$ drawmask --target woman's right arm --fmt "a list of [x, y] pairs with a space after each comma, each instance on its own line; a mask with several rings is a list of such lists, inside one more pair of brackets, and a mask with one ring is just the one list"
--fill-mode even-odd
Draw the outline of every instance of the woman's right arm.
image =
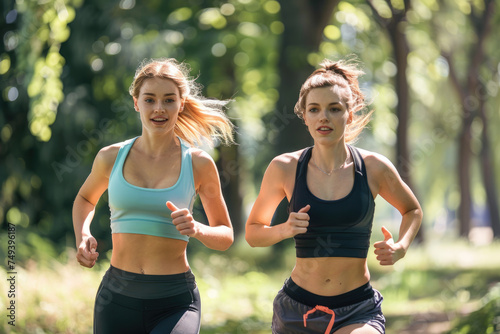
[[311, 206], [307, 205], [296, 213], [290, 213], [288, 220], [284, 223], [273, 226], [270, 226], [272, 218], [278, 205], [286, 195], [285, 189], [286, 181], [295, 176], [295, 168], [291, 168], [291, 163], [289, 159], [284, 159], [284, 156], [278, 156], [271, 162], [264, 175], [260, 191], [249, 216], [246, 225], [246, 241], [253, 247], [264, 247], [273, 245], [285, 239], [290, 238], [300, 233], [306, 233], [309, 219], [307, 212]]
[[97, 241], [91, 234], [90, 227], [98, 200], [107, 188], [110, 174], [118, 151], [118, 147], [107, 147], [100, 150], [94, 161], [91, 172], [80, 189], [75, 199], [73, 207], [73, 223], [76, 241], [77, 253], [77, 261], [83, 266], [90, 268], [94, 266], [99, 254], [96, 251], [97, 245]]

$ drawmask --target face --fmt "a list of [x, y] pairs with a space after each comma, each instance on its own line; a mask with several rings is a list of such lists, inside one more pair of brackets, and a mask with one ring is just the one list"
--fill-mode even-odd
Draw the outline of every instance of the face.
[[306, 98], [304, 115], [304, 120], [314, 141], [327, 141], [329, 142], [343, 140], [346, 126], [352, 121], [352, 114], [347, 109], [343, 92], [335, 87], [325, 87], [315, 88], [310, 91]]
[[177, 86], [171, 79], [151, 78], [144, 81], [137, 98], [134, 97], [134, 104], [135, 108], [140, 114], [141, 121], [144, 129], [155, 132], [167, 132], [173, 130], [179, 114], [183, 109], [184, 105], [184, 101], [181, 97]]

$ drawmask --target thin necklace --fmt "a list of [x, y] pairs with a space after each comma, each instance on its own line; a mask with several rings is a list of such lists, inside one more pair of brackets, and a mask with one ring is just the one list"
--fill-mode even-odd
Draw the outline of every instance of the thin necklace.
[[312, 164], [320, 171], [324, 174], [328, 176], [331, 176], [333, 172], [341, 169], [344, 168], [348, 160], [349, 156], [349, 151], [346, 158], [346, 159], [343, 163], [343, 164], [336, 168], [334, 168], [329, 172], [327, 172], [320, 168], [314, 161], [314, 159], [311, 159]]

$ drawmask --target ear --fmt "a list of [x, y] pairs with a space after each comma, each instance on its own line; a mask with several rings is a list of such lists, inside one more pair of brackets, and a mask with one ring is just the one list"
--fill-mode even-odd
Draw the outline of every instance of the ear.
[[133, 97], [134, 105], [134, 109], [135, 107], [136, 112], [139, 112], [138, 101], [136, 97]]
[[306, 112], [304, 110], [302, 113], [302, 118], [307, 128], [308, 126], [308, 124], [306, 116]]

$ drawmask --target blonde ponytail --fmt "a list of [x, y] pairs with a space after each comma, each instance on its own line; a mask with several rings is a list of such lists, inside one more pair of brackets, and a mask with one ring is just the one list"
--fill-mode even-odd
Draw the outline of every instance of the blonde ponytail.
[[218, 139], [225, 144], [229, 144], [233, 143], [233, 125], [222, 110], [229, 101], [225, 101], [210, 99], [202, 99], [191, 96], [185, 96], [184, 109], [179, 115], [175, 129], [176, 136], [177, 135], [192, 145], [196, 143], [201, 143], [204, 139], [209, 141], [213, 146], [213, 140]]

